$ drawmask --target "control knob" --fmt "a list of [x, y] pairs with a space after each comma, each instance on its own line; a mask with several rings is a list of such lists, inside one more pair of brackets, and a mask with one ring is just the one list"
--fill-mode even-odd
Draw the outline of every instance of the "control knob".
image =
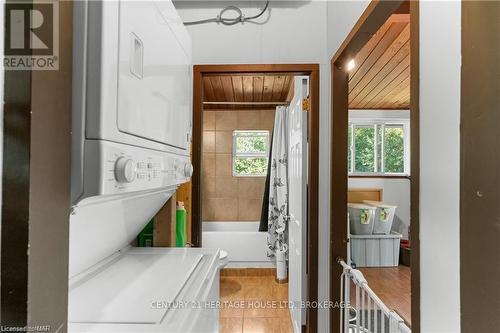
[[135, 180], [136, 174], [136, 164], [134, 160], [123, 157], [119, 157], [115, 164], [115, 177], [118, 182], [123, 183], [129, 183]]

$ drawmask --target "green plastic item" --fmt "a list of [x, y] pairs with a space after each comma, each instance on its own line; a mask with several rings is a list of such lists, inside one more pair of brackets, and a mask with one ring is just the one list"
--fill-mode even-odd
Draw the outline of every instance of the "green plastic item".
[[179, 247], [184, 247], [186, 246], [187, 238], [187, 232], [186, 219], [187, 213], [184, 207], [184, 203], [182, 202], [177, 202], [176, 217], [176, 246]]
[[144, 228], [139, 234], [137, 238], [138, 247], [153, 247], [153, 225], [154, 221], [152, 219]]

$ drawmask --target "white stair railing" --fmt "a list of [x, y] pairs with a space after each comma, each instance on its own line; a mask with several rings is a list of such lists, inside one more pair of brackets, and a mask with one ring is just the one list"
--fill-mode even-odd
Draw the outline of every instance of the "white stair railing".
[[[341, 311], [341, 315], [340, 332], [347, 333], [411, 333], [411, 329], [406, 324], [402, 318], [393, 310], [389, 309], [372, 290], [361, 272], [346, 264], [343, 259], [339, 258], [336, 260], [343, 268], [343, 272], [341, 278], [341, 296], [344, 306]], [[355, 286], [354, 298], [354, 305], [351, 301], [351, 281]]]

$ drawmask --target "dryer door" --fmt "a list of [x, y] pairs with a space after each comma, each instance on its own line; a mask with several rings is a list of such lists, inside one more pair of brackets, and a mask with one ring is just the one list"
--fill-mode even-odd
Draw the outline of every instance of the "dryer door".
[[182, 149], [187, 149], [190, 120], [191, 80], [191, 66], [189, 62], [189, 57], [169, 25], [168, 11], [162, 11], [154, 1], [143, 1], [137, 2], [121, 1], [120, 5], [119, 34], [119, 71], [118, 78], [117, 119], [118, 131]]

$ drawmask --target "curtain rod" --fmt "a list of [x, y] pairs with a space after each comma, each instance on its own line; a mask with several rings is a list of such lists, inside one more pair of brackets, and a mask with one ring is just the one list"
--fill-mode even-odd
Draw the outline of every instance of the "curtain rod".
[[210, 101], [208, 102], [203, 102], [204, 105], [286, 105], [291, 104], [288, 102], [232, 102], [224, 101], [216, 102]]

